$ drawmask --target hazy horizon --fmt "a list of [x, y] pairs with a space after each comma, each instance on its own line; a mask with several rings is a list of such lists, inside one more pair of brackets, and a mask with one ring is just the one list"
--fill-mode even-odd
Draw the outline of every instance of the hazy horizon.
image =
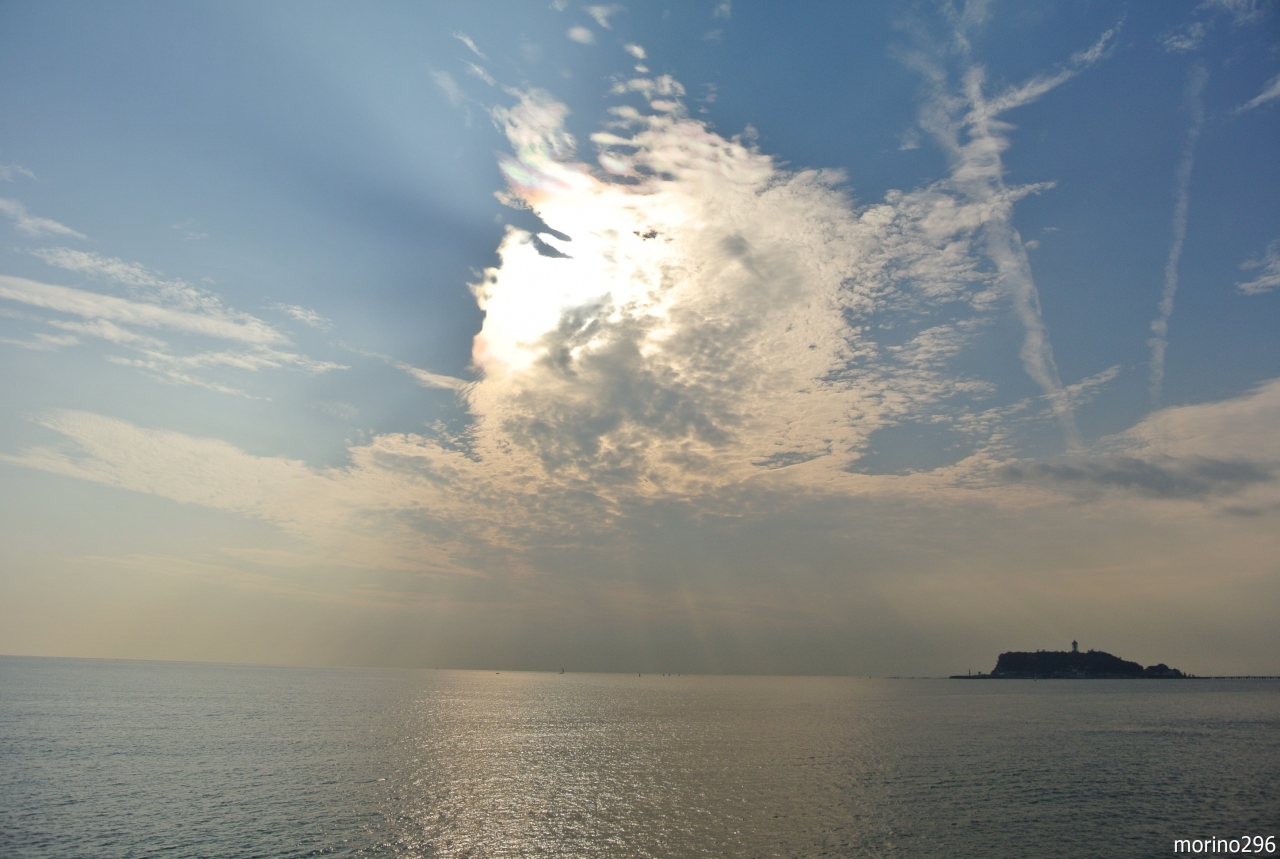
[[936, 676], [989, 670], [1004, 650], [1094, 649], [1199, 675], [1280, 675], [1280, 187], [1280, 6], [1243, 0], [1135, 5], [983, 2], [787, 8], [749, 1], [597, 5], [551, 4], [11, 3], [0, 9], [0, 233], [0, 654], [230, 663], [648, 673]]

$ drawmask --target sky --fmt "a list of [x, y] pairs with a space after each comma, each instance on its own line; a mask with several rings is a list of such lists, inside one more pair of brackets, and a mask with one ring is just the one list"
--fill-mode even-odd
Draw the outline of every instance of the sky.
[[999, 652], [1082, 646], [1200, 674], [1280, 672], [1280, 5], [1246, 0], [1152, 3], [638, 3], [145, 3], [4, 2], [0, 16], [0, 653], [268, 663], [598, 671], [939, 675], [991, 669]]

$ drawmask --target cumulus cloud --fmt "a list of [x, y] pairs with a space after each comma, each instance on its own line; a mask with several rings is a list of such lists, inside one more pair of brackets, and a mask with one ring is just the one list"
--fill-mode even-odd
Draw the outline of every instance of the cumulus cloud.
[[567, 37], [576, 42], [583, 44], [593, 44], [595, 40], [594, 33], [589, 29], [580, 25], [571, 27], [567, 32]]
[[1253, 280], [1236, 283], [1237, 288], [1243, 293], [1253, 295], [1264, 293], [1280, 286], [1280, 237], [1270, 242], [1261, 256], [1241, 263], [1240, 268], [1247, 271], [1257, 271], [1258, 275]]
[[0, 198], [0, 212], [11, 220], [19, 231], [33, 237], [48, 236], [66, 236], [75, 238], [86, 239], [85, 235], [52, 219], [30, 215], [23, 204], [16, 200]]
[[[1279, 385], [1233, 403], [1158, 413], [1108, 447], [1049, 462], [1009, 461], [1014, 421], [1061, 418], [1118, 375], [1117, 366], [1070, 385], [1058, 381], [1011, 211], [1017, 201], [1048, 186], [1005, 186], [999, 154], [1009, 144], [1000, 113], [1036, 99], [1104, 54], [1109, 34], [1060, 70], [988, 96], [980, 69], [963, 65], [959, 93], [939, 80], [921, 122], [951, 157], [951, 176], [868, 204], [851, 200], [837, 171], [787, 169], [743, 138], [726, 137], [687, 115], [679, 82], [667, 77], [627, 79], [589, 154], [566, 128], [567, 107], [542, 90], [527, 90], [492, 114], [511, 145], [500, 163], [512, 201], [533, 210], [546, 230], [507, 229], [497, 259], [471, 286], [485, 319], [473, 345], [474, 382], [387, 360], [423, 385], [455, 391], [469, 418], [463, 429], [384, 434], [350, 447], [348, 464], [327, 468], [250, 455], [222, 442], [142, 428], [96, 414], [56, 412], [41, 419], [64, 443], [31, 448], [8, 461], [263, 518], [316, 540], [342, 544], [353, 564], [450, 565], [482, 546], [518, 549], [678, 510], [730, 517], [789, 499], [971, 499], [1016, 507], [1031, 499], [1076, 496], [1083, 488], [1204, 504], [1272, 490], [1276, 457], [1235, 444], [1230, 433], [1267, 426]], [[1011, 303], [1025, 326], [1024, 367], [1041, 385], [1040, 399], [1000, 403], [996, 383], [959, 368], [960, 359]], [[963, 449], [952, 465], [894, 476], [857, 473], [875, 432], [920, 424], [944, 426], [960, 436]], [[278, 342], [247, 358], [216, 350], [156, 358], [139, 345], [130, 359], [176, 375], [240, 361], [246, 369], [288, 365], [319, 370]], [[88, 255], [56, 257], [150, 290], [158, 274]], [[1253, 410], [1234, 431], [1221, 417], [1235, 409]], [[98, 312], [83, 320], [128, 326], [117, 316]]]
[[[933, 98], [923, 121], [952, 157], [952, 176], [914, 192], [893, 191], [880, 203], [855, 205], [838, 171], [787, 170], [740, 138], [726, 138], [686, 114], [683, 85], [669, 76], [621, 80], [613, 93], [645, 105], [619, 104], [593, 139], [595, 159], [586, 158], [565, 126], [568, 109], [542, 90], [524, 90], [516, 104], [492, 111], [512, 149], [500, 162], [512, 203], [532, 209], [550, 229], [541, 233], [509, 228], [498, 249], [499, 261], [471, 286], [485, 316], [472, 353], [479, 378], [472, 383], [391, 361], [421, 384], [458, 391], [471, 423], [459, 437], [401, 436], [381, 440], [377, 462], [387, 462], [388, 449], [431, 471], [434, 515], [464, 531], [472, 521], [580, 529], [583, 522], [608, 523], [637, 502], [714, 497], [760, 481], [853, 489], [868, 476], [851, 474], [874, 432], [900, 424], [952, 419], [973, 451], [995, 444], [1005, 429], [991, 382], [955, 369], [956, 360], [1010, 299], [1028, 329], [1023, 361], [1044, 390], [1048, 408], [1066, 422], [1076, 395], [1056, 378], [1023, 247], [1010, 223], [1014, 202], [1049, 186], [1004, 186], [998, 153], [1007, 145], [999, 114], [1035, 99], [1101, 56], [1110, 34], [1059, 71], [987, 97], [979, 69], [968, 67], [960, 99]], [[185, 373], [212, 366], [325, 368], [271, 341], [252, 356], [206, 350], [179, 357], [143, 353], [127, 360], [156, 372]], [[155, 291], [161, 277], [117, 260], [62, 251], [47, 257], [58, 264]], [[122, 321], [96, 309], [94, 318]]]

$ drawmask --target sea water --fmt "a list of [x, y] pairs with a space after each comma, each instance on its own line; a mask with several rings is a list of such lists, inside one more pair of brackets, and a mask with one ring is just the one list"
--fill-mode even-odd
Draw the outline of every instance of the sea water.
[[7, 857], [693, 857], [706, 856], [1081, 857], [1170, 856], [1176, 839], [1280, 834], [1280, 682], [1260, 680], [1112, 681], [979, 681], [561, 674], [294, 668], [0, 657], [0, 855]]

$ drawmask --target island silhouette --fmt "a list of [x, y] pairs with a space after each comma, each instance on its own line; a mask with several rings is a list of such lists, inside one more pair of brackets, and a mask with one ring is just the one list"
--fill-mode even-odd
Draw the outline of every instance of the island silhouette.
[[1006, 652], [999, 655], [995, 668], [989, 673], [953, 675], [951, 679], [1181, 679], [1187, 677], [1184, 673], [1163, 663], [1144, 667], [1140, 663], [1126, 660], [1104, 651], [1090, 649], [1080, 653], [1078, 642], [1073, 641], [1071, 651], [1062, 651]]

